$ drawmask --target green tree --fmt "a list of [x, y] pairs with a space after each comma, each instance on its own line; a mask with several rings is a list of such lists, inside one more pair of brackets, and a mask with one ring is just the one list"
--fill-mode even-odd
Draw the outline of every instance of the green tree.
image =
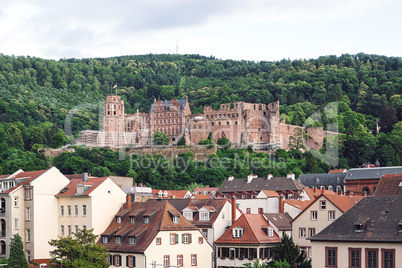
[[294, 129], [294, 135], [293, 135], [289, 137], [289, 148], [293, 150], [305, 149], [306, 148], [304, 144], [305, 137], [305, 133], [303, 132], [302, 128], [298, 127]]
[[233, 144], [229, 139], [225, 138], [221, 138], [219, 139], [218, 139], [217, 143], [220, 147], [224, 149], [228, 149], [232, 147], [233, 145]]
[[244, 267], [247, 268], [268, 268], [268, 266], [266, 262], [262, 262], [261, 264], [258, 258], [251, 263], [244, 263]]
[[62, 129], [58, 129], [58, 131], [51, 137], [50, 142], [50, 146], [53, 148], [58, 148], [68, 143], [68, 139], [66, 135]]
[[284, 235], [281, 240], [281, 243], [277, 244], [277, 246], [273, 248], [273, 255], [274, 253], [273, 261], [276, 262], [285, 261], [290, 264], [290, 267], [303, 268], [311, 268], [311, 260], [308, 260], [305, 251], [300, 252], [299, 247], [294, 243], [292, 238], [285, 234]]
[[106, 259], [107, 257], [107, 251], [105, 247], [101, 245], [97, 245], [96, 242], [97, 236], [93, 234], [93, 229], [88, 230], [84, 229], [74, 233], [75, 239], [71, 236], [64, 237], [54, 240], [52, 240], [48, 243], [52, 246], [56, 248], [50, 252], [52, 260], [57, 262], [57, 259], [63, 259], [63, 267], [92, 268], [105, 267], [103, 268], [110, 267]]
[[177, 145], [181, 146], [186, 144], [186, 141], [184, 136], [182, 136], [177, 143]]
[[17, 268], [28, 268], [28, 263], [24, 252], [22, 240], [19, 234], [17, 233], [16, 235], [15, 233], [11, 239], [10, 250], [10, 256], [8, 259], [8, 266], [6, 267]]
[[168, 145], [169, 141], [167, 136], [162, 132], [156, 131], [153, 136], [155, 146], [156, 145]]
[[291, 268], [291, 265], [285, 260], [280, 260], [278, 261], [274, 261], [271, 263], [270, 263], [269, 267], [272, 268]]

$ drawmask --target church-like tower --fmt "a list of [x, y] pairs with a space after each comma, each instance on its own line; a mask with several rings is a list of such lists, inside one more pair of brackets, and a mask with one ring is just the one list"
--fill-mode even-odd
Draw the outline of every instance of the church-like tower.
[[105, 106], [105, 112], [103, 122], [103, 128], [104, 132], [114, 132], [123, 133], [124, 131], [124, 101], [120, 99], [122, 98], [120, 96], [112, 95], [113, 96], [108, 96], [106, 97]]

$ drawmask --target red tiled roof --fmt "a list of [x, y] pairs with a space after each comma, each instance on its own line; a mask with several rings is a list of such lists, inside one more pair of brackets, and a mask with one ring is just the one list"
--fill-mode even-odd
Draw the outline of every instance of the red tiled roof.
[[402, 174], [389, 174], [387, 175], [383, 175], [381, 179], [378, 184], [377, 188], [374, 194], [374, 196], [402, 196]]
[[285, 203], [292, 206], [297, 208], [301, 210], [303, 210], [309, 206], [313, 201], [314, 200], [285, 200], [284, 203]]
[[279, 195], [276, 191], [266, 190], [262, 190], [263, 193], [268, 197], [279, 197]]
[[[114, 218], [108, 227], [102, 235], [107, 235], [110, 237], [116, 230], [120, 234], [127, 234], [126, 230], [131, 231], [126, 236], [122, 236], [122, 244], [116, 244], [114, 236], [109, 239], [109, 244], [101, 244], [110, 252], [119, 252], [142, 253], [147, 249], [149, 245], [154, 239], [160, 231], [171, 231], [194, 230], [198, 230], [198, 228], [185, 219], [181, 214], [178, 223], [173, 223], [171, 214], [176, 210], [167, 200], [159, 200], [151, 199], [146, 202], [133, 202], [130, 210], [139, 211], [140, 213], [135, 218], [135, 223], [131, 223], [129, 217], [123, 216], [120, 225]], [[137, 237], [136, 245], [129, 245], [127, 236], [135, 236]], [[151, 215], [150, 220], [148, 224], [144, 223], [144, 215]], [[99, 238], [98, 244], [102, 243], [102, 238]], [[130, 211], [127, 215], [133, 215]]]
[[[224, 233], [221, 237], [216, 240], [215, 243], [220, 244], [228, 244], [226, 243], [235, 244], [246, 244], [279, 243], [281, 240], [274, 231], [274, 237], [269, 237], [262, 227], [268, 228], [268, 223], [261, 214], [242, 214]], [[232, 229], [236, 227], [240, 227], [244, 228], [242, 237], [238, 238], [234, 238], [232, 233]]]
[[193, 197], [194, 195], [195, 199], [208, 199], [210, 198], [206, 195], [200, 194], [194, 194]]
[[29, 185], [30, 183], [41, 175], [48, 171], [49, 170], [38, 170], [40, 171], [35, 171], [21, 172], [11, 178], [16, 179], [25, 179], [21, 184], [13, 187], [4, 192], [6, 194], [13, 192], [16, 189], [20, 187], [22, 186], [20, 185]]
[[[71, 179], [70, 183], [55, 196], [59, 197], [68, 196], [72, 196], [76, 195], [77, 191], [77, 183], [81, 183], [85, 185], [92, 185], [92, 187], [91, 187], [85, 191], [82, 195], [88, 195], [92, 192], [107, 179], [109, 178], [107, 177], [95, 177], [91, 178], [88, 178], [88, 182], [83, 182], [82, 179]], [[66, 190], [64, 192], [64, 189], [68, 189]]]

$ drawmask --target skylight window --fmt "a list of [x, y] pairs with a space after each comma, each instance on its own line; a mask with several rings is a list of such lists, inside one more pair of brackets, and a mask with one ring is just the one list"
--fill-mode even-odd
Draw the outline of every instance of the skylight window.
[[402, 181], [400, 181], [398, 187], [401, 188], [402, 188]]

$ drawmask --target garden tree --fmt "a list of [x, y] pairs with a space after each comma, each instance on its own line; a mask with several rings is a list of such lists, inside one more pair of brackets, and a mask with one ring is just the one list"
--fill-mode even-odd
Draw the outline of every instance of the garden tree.
[[83, 229], [74, 234], [74, 239], [72, 236], [62, 237], [58, 239], [52, 240], [48, 243], [52, 246], [56, 248], [50, 252], [51, 257], [54, 262], [58, 262], [57, 259], [62, 259], [63, 267], [83, 267], [81, 268], [89, 267], [87, 268], [109, 267], [107, 260], [107, 251], [105, 247], [101, 245], [97, 245], [96, 242], [97, 236], [93, 234], [93, 229], [87, 230], [88, 229]]
[[289, 137], [289, 148], [292, 150], [296, 150], [305, 149], [304, 141], [306, 137], [307, 134], [305, 134], [302, 128], [298, 127], [294, 129], [294, 135], [293, 135]]
[[213, 132], [209, 132], [208, 138], [206, 139], [210, 140], [211, 144], [215, 144], [216, 142], [215, 138], [213, 136]]
[[138, 175], [133, 169], [129, 169], [129, 170], [126, 175], [128, 177], [132, 177], [133, 179], [133, 184], [137, 183], [136, 182], [137, 177], [138, 179]]
[[62, 129], [58, 129], [56, 133], [55, 134], [51, 136], [50, 143], [50, 147], [54, 148], [58, 148], [62, 146], [67, 144], [68, 143], [68, 139], [66, 135]]
[[157, 145], [168, 145], [169, 141], [167, 136], [162, 132], [158, 131], [155, 131], [154, 135], [153, 136], [154, 144]]
[[233, 145], [233, 143], [228, 139], [224, 137], [223, 137], [219, 139], [218, 138], [217, 144], [223, 149], [230, 149]]
[[281, 243], [277, 244], [273, 249], [273, 262], [286, 261], [291, 267], [300, 268], [311, 268], [311, 260], [308, 260], [307, 256], [305, 251], [300, 251], [298, 245], [294, 244], [293, 239], [286, 234], [285, 233], [281, 240]]
[[258, 258], [251, 263], [244, 263], [244, 267], [247, 268], [268, 268], [268, 266], [266, 262], [261, 262], [260, 264], [260, 260]]
[[316, 157], [311, 154], [310, 152], [306, 152], [305, 155], [306, 156], [305, 161], [304, 171], [307, 173], [318, 173], [318, 165]]
[[6, 131], [5, 140], [7, 143], [9, 147], [13, 147], [19, 149], [23, 149], [24, 147], [24, 142], [22, 136], [21, 130], [19, 129], [17, 125], [11, 125]]
[[18, 233], [16, 235], [15, 233], [11, 239], [10, 248], [10, 255], [7, 261], [8, 264], [7, 267], [16, 268], [28, 268], [28, 262], [25, 256], [22, 239]]
[[184, 136], [182, 136], [181, 138], [180, 136], [179, 142], [178, 140], [177, 145], [182, 146], [182, 145], [186, 145], [186, 141]]
[[398, 123], [398, 119], [396, 115], [396, 111], [394, 108], [390, 107], [384, 107], [381, 111], [380, 121], [379, 122], [379, 126], [381, 127], [380, 131], [383, 132], [387, 133], [392, 131], [394, 124]]

